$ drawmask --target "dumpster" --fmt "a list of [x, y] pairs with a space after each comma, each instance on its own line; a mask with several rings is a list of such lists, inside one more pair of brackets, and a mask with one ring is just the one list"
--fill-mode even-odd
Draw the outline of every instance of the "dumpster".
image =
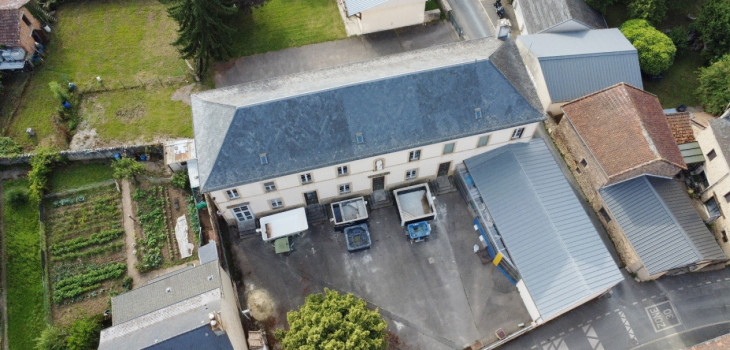
[[344, 228], [344, 232], [347, 244], [347, 249], [351, 252], [370, 248], [371, 242], [368, 225], [364, 223], [363, 224], [355, 225]]

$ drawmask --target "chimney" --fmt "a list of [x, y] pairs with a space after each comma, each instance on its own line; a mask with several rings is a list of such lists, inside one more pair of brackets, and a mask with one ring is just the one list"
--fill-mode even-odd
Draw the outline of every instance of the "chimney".
[[220, 336], [225, 334], [225, 331], [221, 322], [220, 315], [216, 312], [210, 312], [208, 316], [209, 318], [209, 323], [211, 327], [212, 332], [213, 331], [216, 336]]

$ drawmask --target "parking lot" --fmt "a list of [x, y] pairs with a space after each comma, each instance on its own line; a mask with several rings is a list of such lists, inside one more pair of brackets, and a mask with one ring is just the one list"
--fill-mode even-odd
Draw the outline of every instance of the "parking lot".
[[393, 335], [392, 340], [400, 342], [399, 348], [412, 349], [460, 349], [477, 341], [487, 344], [497, 340], [493, 333], [501, 327], [508, 334], [517, 330], [519, 323], [529, 323], [530, 318], [515, 287], [490, 264], [483, 264], [473, 252], [473, 246], [479, 241], [472, 225], [472, 218], [458, 193], [450, 193], [436, 198], [437, 220], [432, 223], [433, 232], [428, 242], [410, 243], [405, 237], [394, 206], [375, 210], [370, 213], [371, 249], [349, 253], [342, 233], [335, 232], [330, 223], [312, 226], [307, 234], [294, 240], [294, 251], [287, 256], [274, 254], [274, 247], [256, 235], [234, 240], [232, 250], [234, 262], [242, 272], [247, 298], [254, 291], [265, 291], [272, 300], [273, 318], [263, 323], [279, 328], [286, 326], [286, 312], [302, 304], [306, 295], [320, 291], [325, 287], [355, 294], [379, 309], [388, 322], [388, 329]]

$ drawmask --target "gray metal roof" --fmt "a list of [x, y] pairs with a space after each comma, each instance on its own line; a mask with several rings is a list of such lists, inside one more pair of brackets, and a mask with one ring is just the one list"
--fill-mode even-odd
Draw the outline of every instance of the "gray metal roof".
[[344, 0], [345, 5], [347, 10], [347, 15], [350, 16], [375, 7], [392, 0]]
[[563, 33], [547, 33], [519, 36], [518, 40], [539, 60], [543, 74], [552, 102], [568, 101], [595, 92], [622, 82], [643, 89], [643, 84], [639, 64], [637, 51], [617, 28]]
[[519, 4], [522, 8], [522, 13], [524, 17], [524, 24], [529, 33], [538, 33], [545, 30], [572, 19], [584, 24], [595, 29], [606, 27], [606, 23], [601, 14], [589, 6], [582, 0], [519, 0]]
[[233, 350], [233, 347], [227, 335], [216, 336], [209, 325], [206, 324], [195, 329], [175, 337], [150, 346], [145, 349], [150, 350], [166, 350], [170, 349], [177, 350]]
[[645, 175], [599, 189], [608, 210], [620, 226], [650, 275], [706, 260], [724, 260], [725, 256], [711, 233], [706, 227], [678, 182], [668, 179]]
[[198, 250], [198, 255], [201, 265], [209, 262], [218, 260], [218, 253], [217, 246], [216, 242], [211, 240], [210, 242], [205, 245], [201, 246]]
[[113, 325], [117, 325], [177, 303], [217, 288], [221, 287], [221, 280], [218, 262], [214, 261], [199, 266], [195, 268], [185, 269], [180, 272], [174, 272], [163, 278], [133, 290], [116, 296], [112, 298]]
[[[725, 117], [712, 119], [709, 123], [715, 137], [720, 147], [721, 152], [724, 157], [726, 162], [730, 165], [730, 120]], [[705, 152], [709, 152], [709, 150], [705, 150]]]
[[[498, 39], [488, 38], [414, 51], [350, 65], [271, 79], [192, 95], [193, 121], [201, 190], [207, 192], [360, 159], [545, 120], [532, 97], [524, 98], [512, 84], [523, 90], [533, 89], [526, 74], [511, 74], [512, 83], [489, 58], [502, 45]], [[476, 120], [474, 116], [474, 108], [481, 108], [483, 118]], [[258, 157], [266, 152], [269, 163], [263, 166]], [[362, 133], [365, 143], [356, 144], [355, 133]]]
[[536, 138], [528, 143], [512, 144], [468, 159], [464, 162], [490, 212], [508, 250], [543, 319], [548, 320], [574, 307], [620, 282], [623, 278], [578, 199], [542, 139]]

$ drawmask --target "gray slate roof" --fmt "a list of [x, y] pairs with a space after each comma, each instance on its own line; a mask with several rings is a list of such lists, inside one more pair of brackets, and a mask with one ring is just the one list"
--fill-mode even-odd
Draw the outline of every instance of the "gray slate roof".
[[227, 335], [217, 336], [212, 332], [211, 327], [207, 324], [173, 338], [158, 343], [148, 347], [147, 350], [203, 350], [233, 350], [233, 347]]
[[347, 15], [350, 16], [375, 7], [391, 0], [344, 0], [347, 11]]
[[528, 143], [512, 144], [468, 159], [464, 162], [491, 214], [509, 253], [534, 301], [543, 320], [548, 320], [584, 302], [620, 282], [623, 278], [578, 199], [542, 139], [536, 138]]
[[[512, 84], [527, 90], [532, 88], [527, 74], [509, 74], [514, 79], [523, 79], [519, 84], [511, 83], [489, 57], [502, 45], [498, 39], [487, 38], [409, 52], [360, 63], [255, 82], [201, 93], [192, 96], [193, 121], [201, 190], [207, 192], [365, 158], [544, 120], [544, 115], [535, 108], [539, 103], [531, 97], [524, 98]], [[269, 164], [262, 166], [258, 156], [267, 153]], [[364, 144], [356, 144], [355, 133], [363, 133]], [[483, 117], [477, 121], [474, 117], [474, 110], [481, 107]]]
[[[141, 316], [164, 308], [214, 289], [220, 288], [221, 280], [218, 262], [213, 261], [190, 269], [185, 269], [178, 273], [174, 272], [164, 278], [119, 295], [112, 298], [113, 325], [117, 325]], [[170, 288], [169, 293], [166, 288]]]
[[584, 24], [595, 29], [606, 28], [606, 22], [601, 14], [586, 4], [584, 0], [519, 0], [519, 4], [522, 8], [522, 12], [524, 17], [524, 24], [529, 33], [538, 33], [545, 30], [572, 19]]
[[[719, 145], [726, 162], [730, 165], [730, 119], [727, 117], [722, 117], [711, 120], [709, 123], [712, 129], [714, 135]], [[709, 150], [705, 151], [709, 153]]]
[[637, 51], [618, 29], [612, 28], [577, 32], [559, 33], [547, 33], [519, 36], [518, 39], [539, 61], [552, 102], [568, 101], [595, 92], [622, 82], [627, 83], [643, 90], [643, 84], [639, 64]]
[[716, 241], [713, 234], [708, 230], [692, 205], [687, 195], [678, 182], [668, 179], [644, 175], [639, 177], [599, 189], [609, 211], [620, 226], [650, 275], [706, 260], [724, 260], [725, 256]]

